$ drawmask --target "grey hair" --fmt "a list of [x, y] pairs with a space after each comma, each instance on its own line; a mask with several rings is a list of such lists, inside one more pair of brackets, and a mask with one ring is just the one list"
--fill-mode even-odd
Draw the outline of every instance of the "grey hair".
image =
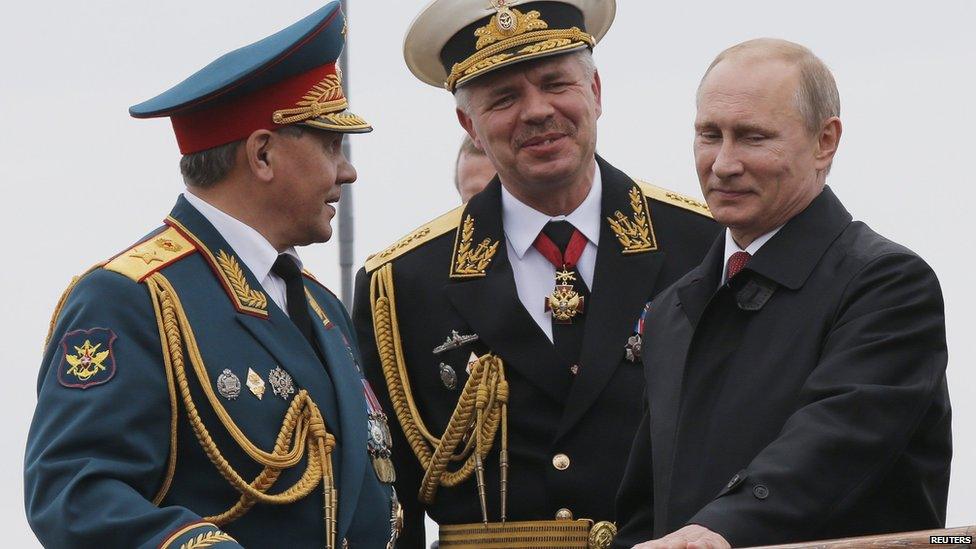
[[[588, 48], [584, 48], [567, 54], [577, 60], [586, 77], [592, 79], [597, 72], [597, 68], [592, 54], [592, 50]], [[456, 89], [454, 95], [457, 108], [463, 112], [468, 113], [470, 108], [470, 97], [471, 85], [462, 85]]]
[[800, 81], [795, 98], [796, 106], [809, 132], [815, 134], [821, 130], [824, 122], [830, 118], [840, 116], [840, 102], [839, 93], [833, 75], [825, 63], [804, 46], [784, 40], [769, 38], [759, 38], [740, 43], [725, 50], [716, 57], [704, 74], [698, 88], [699, 95], [703, 83], [712, 69], [722, 61], [737, 56], [772, 59], [778, 59], [799, 68]]
[[[229, 143], [182, 156], [179, 164], [181, 173], [184, 181], [187, 186], [203, 189], [211, 188], [228, 176], [234, 165], [238, 149], [245, 141], [239, 140]], [[300, 126], [290, 125], [274, 130], [279, 134], [295, 138], [301, 137], [305, 130]]]

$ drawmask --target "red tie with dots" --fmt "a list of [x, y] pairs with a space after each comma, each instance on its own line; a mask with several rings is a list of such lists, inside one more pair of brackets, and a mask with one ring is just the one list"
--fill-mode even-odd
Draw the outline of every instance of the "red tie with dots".
[[727, 264], [727, 270], [726, 281], [730, 280], [744, 268], [752, 256], [747, 252], [743, 251], [739, 251], [732, 254], [729, 258]]

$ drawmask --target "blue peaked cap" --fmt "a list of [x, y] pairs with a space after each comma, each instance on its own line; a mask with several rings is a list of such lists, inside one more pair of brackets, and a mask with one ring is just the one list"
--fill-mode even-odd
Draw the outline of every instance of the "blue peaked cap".
[[333, 1], [288, 27], [260, 41], [225, 54], [173, 87], [151, 99], [130, 107], [129, 114], [137, 118], [171, 117], [182, 153], [186, 154], [242, 139], [257, 129], [271, 129], [297, 123], [322, 129], [344, 132], [364, 132], [372, 129], [363, 119], [344, 111], [348, 105], [341, 88], [341, 74], [335, 64], [345, 43], [345, 19], [338, 1]]

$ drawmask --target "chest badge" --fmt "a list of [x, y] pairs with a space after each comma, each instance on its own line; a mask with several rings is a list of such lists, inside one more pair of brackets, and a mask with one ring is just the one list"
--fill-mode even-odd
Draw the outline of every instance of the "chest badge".
[[470, 334], [462, 335], [456, 330], [452, 330], [451, 335], [447, 336], [444, 342], [433, 349], [433, 352], [436, 356], [445, 352], [459, 348], [464, 345], [478, 341], [480, 337], [476, 334]]
[[445, 363], [441, 362], [439, 366], [439, 372], [440, 378], [445, 388], [449, 390], [454, 390], [457, 385], [457, 375], [453, 367]]
[[266, 384], [259, 374], [249, 367], [248, 371], [246, 384], [251, 392], [260, 400], [262, 399], [266, 388]]
[[629, 337], [625, 346], [625, 356], [628, 361], [632, 363], [637, 363], [641, 361], [642, 345], [643, 345], [642, 338], [645, 320], [652, 302], [648, 302], [644, 307], [635, 325], [633, 334]]
[[290, 374], [279, 366], [270, 371], [268, 377], [274, 394], [286, 400], [288, 399], [290, 395], [295, 393], [295, 389], [293, 380]]
[[224, 369], [218, 377], [216, 384], [219, 394], [227, 400], [236, 400], [240, 394], [242, 385], [239, 378], [229, 369]]

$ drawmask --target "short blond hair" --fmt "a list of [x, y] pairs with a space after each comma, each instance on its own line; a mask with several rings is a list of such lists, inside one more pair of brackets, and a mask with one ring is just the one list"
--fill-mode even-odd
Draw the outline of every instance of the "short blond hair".
[[798, 68], [800, 77], [800, 81], [796, 94], [796, 106], [802, 117], [808, 130], [812, 133], [818, 133], [827, 119], [840, 116], [840, 99], [835, 80], [830, 70], [825, 63], [804, 46], [786, 40], [770, 38], [760, 38], [743, 42], [730, 47], [718, 54], [706, 71], [699, 85], [699, 93], [702, 84], [714, 67], [724, 60], [736, 57], [750, 57], [760, 59], [778, 59]]

